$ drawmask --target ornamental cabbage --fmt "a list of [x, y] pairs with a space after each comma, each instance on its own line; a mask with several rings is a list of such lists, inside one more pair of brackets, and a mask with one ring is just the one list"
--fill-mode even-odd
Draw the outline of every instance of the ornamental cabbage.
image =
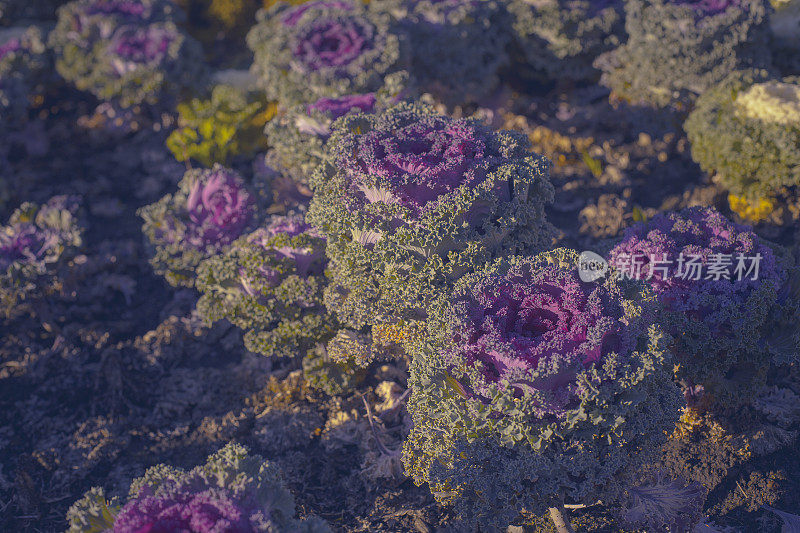
[[157, 202], [141, 208], [138, 213], [144, 220], [143, 230], [155, 251], [151, 261], [156, 273], [162, 274], [172, 286], [190, 286], [194, 285], [195, 269], [202, 260], [222, 252], [235, 240], [257, 224], [256, 197], [247, 188], [243, 180], [235, 171], [216, 165], [211, 169], [188, 170], [180, 182], [176, 193], [166, 195]]
[[774, 123], [786, 126], [800, 126], [800, 84], [774, 81], [756, 84], [735, 99], [737, 106], [744, 116], [748, 118], [760, 120], [767, 123]]
[[274, 103], [269, 102], [261, 95], [229, 85], [217, 85], [213, 90], [210, 99], [203, 100], [195, 99], [177, 106], [179, 128], [172, 132], [166, 142], [167, 146], [179, 162], [194, 160], [209, 168], [215, 163], [226, 165], [236, 156], [251, 157], [256, 153], [266, 149], [266, 139], [263, 134], [264, 125], [274, 117], [276, 107]]
[[637, 104], [644, 103], [659, 107], [688, 105], [700, 94], [736, 70], [746, 68], [769, 68], [771, 64], [768, 18], [770, 7], [766, 0], [629, 0], [625, 3], [627, 42], [616, 49], [599, 57], [594, 65], [604, 71], [601, 83], [611, 88], [615, 95]]
[[508, 63], [506, 48], [509, 42], [509, 17], [502, 3], [494, 0], [378, 0], [378, 5], [385, 5], [397, 15], [401, 26], [409, 33], [412, 51], [412, 71], [420, 90], [431, 93], [438, 99], [451, 106], [477, 101], [489, 95], [499, 84], [498, 71]]
[[144, 476], [133, 480], [125, 505], [118, 497], [108, 501], [102, 488], [94, 487], [68, 510], [69, 533], [92, 531], [115, 533], [134, 533], [164, 531], [257, 533], [323, 533], [331, 531], [328, 525], [319, 518], [313, 517], [302, 521], [294, 518], [295, 510], [293, 497], [284, 486], [277, 466], [266, 461], [259, 455], [250, 455], [245, 447], [232, 442], [209, 457], [206, 463], [187, 472], [167, 465], [157, 465], [147, 470]]
[[22, 127], [27, 121], [28, 112], [31, 105], [31, 96], [42, 90], [47, 82], [50, 59], [43, 42], [42, 30], [34, 25], [27, 28], [14, 28], [0, 31], [0, 134]]
[[0, 228], [0, 315], [12, 316], [20, 302], [52, 294], [57, 284], [56, 279], [82, 243], [83, 230], [78, 223], [79, 198], [73, 196], [56, 196], [43, 205], [25, 203], [13, 212], [7, 224]]
[[717, 174], [721, 184], [737, 196], [743, 197], [751, 203], [777, 195], [785, 188], [800, 187], [800, 78], [770, 79], [765, 72], [741, 72], [733, 75], [698, 98], [695, 109], [689, 116], [684, 126], [691, 144], [692, 156], [705, 171]]
[[404, 69], [407, 62], [406, 38], [401, 32], [390, 31], [393, 21], [389, 14], [350, 0], [316, 0], [295, 6], [282, 2], [257, 13], [258, 24], [248, 33], [247, 41], [255, 56], [252, 69], [262, 82], [268, 97], [289, 106], [326, 97], [330, 98], [377, 91], [382, 87], [386, 76]]
[[181, 19], [179, 12], [168, 0], [76, 0], [60, 8], [57, 26], [50, 36], [49, 43], [57, 55], [56, 68], [61, 75], [79, 89], [91, 92], [101, 100], [110, 101], [125, 108], [144, 103], [161, 104], [164, 99], [175, 98], [183, 88], [192, 86], [202, 80], [203, 72], [201, 51], [198, 43], [180, 31], [173, 21]]
[[647, 280], [664, 307], [663, 322], [668, 333], [673, 336], [673, 349], [678, 366], [676, 376], [686, 388], [702, 385], [709, 397], [715, 399], [720, 407], [735, 407], [747, 402], [753, 392], [764, 385], [770, 365], [786, 364], [796, 360], [800, 349], [800, 334], [793, 328], [785, 326], [798, 320], [797, 291], [792, 280], [797, 273], [789, 272], [774, 251], [757, 237], [751, 228], [733, 223], [711, 208], [698, 207], [658, 215], [646, 223], [640, 223], [628, 229], [620, 242], [610, 253], [610, 260], [624, 275]]
[[325, 254], [325, 241], [316, 230], [304, 222], [302, 216], [275, 216], [266, 226], [236, 240], [229, 250], [205, 261], [198, 267], [197, 288], [202, 294], [197, 306], [199, 315], [209, 323], [225, 318], [246, 332], [244, 339], [246, 348], [250, 351], [276, 357], [292, 357], [306, 352], [335, 331], [334, 321], [326, 313], [323, 302]]
[[426, 306], [437, 291], [448, 288], [459, 277], [502, 255], [539, 249], [550, 244], [551, 226], [545, 221], [544, 204], [552, 200], [553, 190], [549, 180], [549, 161], [529, 151], [529, 141], [520, 133], [505, 131], [495, 132], [476, 121], [467, 119], [453, 120], [420, 105], [403, 103], [379, 114], [350, 114], [336, 121], [328, 145], [328, 160], [316, 169], [311, 181], [315, 193], [309, 209], [309, 222], [321, 229], [328, 239], [327, 251], [331, 284], [326, 291], [326, 305], [346, 324], [357, 329], [366, 324], [392, 323], [402, 320], [424, 318]]
[[535, 75], [543, 76], [547, 79], [583, 80], [596, 78], [600, 73], [591, 65], [597, 56], [619, 45], [624, 39], [623, 2], [616, 0], [582, 0], [578, 1], [552, 0], [541, 2], [531, 2], [527, 0], [511, 0], [507, 7], [514, 16], [513, 29], [522, 58], [522, 62], [530, 67]]
[[473, 527], [479, 524], [490, 530], [507, 526], [523, 512], [537, 514], [566, 503], [594, 503], [601, 498], [606, 505], [621, 496], [625, 484], [636, 477], [636, 468], [656, 451], [679, 417], [680, 391], [672, 382], [665, 337], [655, 320], [655, 297], [643, 284], [609, 276], [590, 283], [581, 280], [577, 269], [578, 253], [562, 248], [532, 257], [508, 256], [462, 278], [430, 308], [426, 340], [418, 343], [413, 353], [409, 385], [413, 392], [407, 407], [415, 423], [402, 451], [406, 470], [418, 485], [427, 482], [439, 502], [453, 503], [462, 520]]

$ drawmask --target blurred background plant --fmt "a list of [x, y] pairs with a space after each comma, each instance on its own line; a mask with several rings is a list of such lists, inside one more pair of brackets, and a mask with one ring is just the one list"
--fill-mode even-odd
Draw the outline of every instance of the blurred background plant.
[[267, 148], [267, 140], [263, 132], [265, 126], [276, 114], [276, 103], [267, 101], [262, 94], [228, 85], [217, 85], [213, 90], [210, 99], [196, 99], [178, 105], [178, 128], [171, 133], [166, 142], [167, 146], [178, 161], [185, 162], [190, 166], [192, 160], [210, 168], [215, 163], [229, 166], [234, 158], [241, 157], [249, 158]]

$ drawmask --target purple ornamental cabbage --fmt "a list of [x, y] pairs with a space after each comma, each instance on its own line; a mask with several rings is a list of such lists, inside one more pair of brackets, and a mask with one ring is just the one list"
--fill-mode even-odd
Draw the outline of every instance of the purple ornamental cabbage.
[[88, 39], [108, 39], [118, 27], [125, 25], [141, 26], [153, 22], [162, 22], [170, 19], [175, 15], [174, 8], [170, 3], [163, 0], [78, 0], [67, 4], [59, 10], [59, 24], [66, 30], [72, 32], [67, 35], [59, 36], [58, 44], [63, 45], [70, 41], [83, 46], [79, 43]]
[[302, 354], [333, 333], [334, 320], [325, 312], [321, 294], [325, 285], [325, 240], [316, 229], [304, 222], [302, 215], [273, 217], [268, 224], [239, 239], [224, 253], [211, 257], [199, 266], [196, 287], [203, 294], [197, 304], [198, 313], [208, 324], [225, 318], [245, 332], [244, 342], [248, 350], [268, 356], [291, 357]]
[[[22, 49], [20, 38], [13, 37], [4, 42], [0, 42], [0, 121], [6, 122], [12, 114], [15, 118], [23, 118], [27, 111], [27, 98], [25, 81], [16, 65], [12, 64]], [[6, 133], [6, 127], [4, 123], [0, 127], [0, 134]], [[4, 155], [0, 151], [0, 157]]]
[[628, 229], [620, 242], [610, 253], [610, 261], [623, 275], [647, 280], [665, 309], [663, 316], [666, 331], [673, 336], [673, 348], [679, 364], [677, 376], [686, 388], [700, 385], [722, 404], [735, 406], [746, 400], [750, 391], [762, 385], [771, 363], [778, 364], [796, 359], [800, 346], [796, 333], [779, 324], [797, 319], [798, 307], [786, 269], [773, 250], [758, 238], [751, 228], [733, 223], [712, 208], [694, 207], [675, 213], [660, 214], [651, 220]]
[[143, 230], [155, 248], [155, 254], [151, 262], [158, 273], [163, 274], [172, 285], [193, 285], [194, 269], [201, 260], [218, 253], [243, 234], [257, 222], [255, 199], [241, 178], [235, 171], [216, 165], [211, 169], [201, 169], [187, 171], [180, 183], [178, 193], [167, 195], [156, 203], [141, 208], [139, 214], [144, 220]]
[[[284, 122], [292, 122], [297, 131], [302, 135], [315, 137], [322, 141], [326, 141], [331, 132], [330, 127], [333, 121], [351, 111], [358, 111], [370, 113], [374, 111], [377, 100], [375, 93], [369, 93], [361, 95], [351, 95], [335, 98], [322, 98], [311, 104], [305, 106], [306, 113], [297, 113], [297, 108], [290, 111]], [[286, 128], [286, 124], [277, 124], [273, 130], [267, 130], [267, 134], [276, 137], [273, 147], [278, 151], [287, 150], [294, 153], [297, 147], [291, 145], [296, 136], [282, 130]], [[281, 138], [288, 133], [289, 139]], [[308, 154], [302, 154], [301, 157], [306, 158]]]
[[388, 11], [354, 1], [339, 1], [313, 0], [296, 6], [281, 2], [259, 12], [258, 22], [248, 35], [247, 41], [254, 54], [253, 72], [260, 78], [268, 97], [290, 106], [323, 98], [378, 91], [384, 86], [386, 76], [400, 72], [406, 67], [407, 60], [406, 41], [403, 33], [395, 30], [391, 16]]
[[492, 0], [393, 0], [382, 4], [388, 4], [410, 36], [412, 55], [412, 71], [420, 91], [429, 93], [449, 107], [481, 101], [495, 90], [499, 82], [498, 71], [508, 63], [507, 46], [510, 42], [508, 27], [512, 21], [505, 7], [505, 3]]
[[81, 242], [74, 221], [78, 208], [78, 198], [73, 196], [56, 196], [38, 208], [32, 204], [24, 204], [12, 214], [9, 224], [0, 230], [0, 271], [4, 271], [12, 267], [17, 268], [31, 267], [37, 271], [44, 271], [49, 263], [55, 262], [65, 246]]
[[327, 68], [335, 68], [348, 65], [360, 57], [365, 50], [373, 48], [373, 36], [374, 28], [359, 20], [355, 19], [342, 21], [322, 20], [312, 24], [299, 33], [293, 51], [294, 57], [300, 67], [301, 71], [316, 71]]
[[709, 490], [698, 482], [686, 483], [679, 479], [670, 479], [659, 472], [648, 474], [634, 486], [629, 487], [623, 503], [621, 516], [625, 525], [636, 526], [641, 530], [665, 531], [691, 531], [699, 529], [694, 527], [702, 520], [704, 503]]
[[31, 222], [22, 222], [6, 228], [0, 236], [0, 270], [4, 270], [15, 263], [20, 263], [34, 266], [38, 269], [45, 266], [45, 260], [49, 252], [53, 252], [59, 243], [59, 237], [57, 233], [41, 229]]
[[21, 43], [19, 38], [11, 38], [0, 46], [0, 62], [8, 55], [13, 52], [18, 52], [21, 48]]
[[303, 235], [313, 239], [324, 239], [317, 229], [306, 223], [302, 214], [292, 216], [274, 216], [264, 230], [257, 230], [247, 238], [252, 243], [258, 243], [263, 249], [273, 251], [278, 257], [291, 259], [295, 265], [296, 273], [303, 278], [311, 274], [316, 275], [321, 274], [324, 269], [324, 247], [295, 246], [292, 242], [292, 238]]
[[614, 96], [638, 105], [643, 104], [659, 107], [671, 107], [681, 110], [690, 109], [697, 97], [739, 69], [772, 69], [769, 20], [772, 9], [768, 0], [626, 0], [625, 5], [625, 27], [629, 38], [618, 47], [598, 57], [594, 65], [602, 71], [601, 83], [612, 89]]
[[171, 8], [167, 2], [147, 0], [79, 0], [68, 4], [59, 11], [59, 19], [73, 31], [67, 38], [77, 44], [82, 40], [97, 38], [108, 39], [119, 26], [126, 25], [139, 26], [150, 22], [167, 20]]
[[0, 302], [2, 306], [0, 313], [10, 315], [18, 300], [25, 298], [29, 300], [40, 293], [47, 294], [51, 289], [51, 278], [57, 276], [59, 268], [73, 255], [82, 242], [82, 228], [78, 226], [77, 216], [79, 208], [79, 199], [74, 196], [57, 196], [40, 206], [30, 203], [23, 204], [12, 214], [7, 225], [0, 227]]
[[327, 250], [333, 282], [326, 295], [326, 302], [351, 328], [359, 328], [366, 323], [424, 318], [426, 303], [432, 294], [496, 257], [517, 251], [524, 253], [549, 244], [550, 227], [544, 220], [543, 205], [550, 200], [549, 161], [529, 151], [529, 141], [515, 132], [493, 131], [477, 121], [441, 116], [422, 105], [402, 103], [377, 114], [348, 114], [334, 123], [326, 164], [318, 166], [310, 181], [315, 193], [309, 209], [309, 222], [319, 227], [329, 240]]
[[[755, 222], [772, 214], [800, 185], [800, 108], [800, 77], [777, 79], [769, 71], [740, 71], [703, 93], [697, 100], [683, 127], [691, 146], [692, 157], [706, 173], [718, 176], [721, 187], [729, 191], [728, 203], [740, 214]], [[800, 53], [800, 45], [794, 49]]]
[[523, 513], [538, 514], [567, 502], [576, 503], [613, 502], [620, 494], [621, 486], [637, 478], [637, 468], [661, 447], [678, 418], [681, 395], [672, 381], [672, 366], [657, 319], [655, 297], [643, 283], [606, 276], [588, 283], [580, 280], [578, 254], [571, 250], [559, 249], [533, 256], [506, 256], [463, 276], [430, 307], [425, 342], [414, 344], [409, 382], [412, 395], [407, 407], [415, 422], [402, 451], [405, 469], [417, 484], [428, 483], [438, 502], [451, 503], [470, 530], [501, 530]]
[[[37, 25], [26, 28], [13, 28], [0, 30], [0, 135], [21, 130], [25, 127], [29, 120], [29, 109], [31, 105], [32, 96], [39, 94], [47, 87], [51, 85], [51, 75], [52, 67], [43, 38], [43, 32]], [[25, 141], [31, 136], [27, 133], [20, 133], [20, 140]], [[0, 146], [0, 159], [5, 153], [7, 148]]]
[[205, 74], [199, 44], [180, 30], [175, 24], [182, 19], [180, 11], [168, 0], [76, 0], [60, 7], [58, 22], [49, 39], [49, 43], [56, 56], [56, 68], [63, 77], [80, 89], [91, 92], [100, 99], [125, 108], [144, 103], [165, 105], [183, 89], [202, 81]]
[[122, 505], [119, 498], [107, 499], [102, 487], [94, 487], [66, 513], [70, 526], [68, 533], [99, 531], [113, 533], [330, 533], [330, 527], [315, 516], [301, 521], [294, 518], [295, 510], [293, 497], [283, 484], [280, 469], [257, 455], [250, 455], [245, 447], [232, 442], [209, 457], [206, 463], [187, 472], [167, 465], [154, 466], [132, 482], [126, 504]]

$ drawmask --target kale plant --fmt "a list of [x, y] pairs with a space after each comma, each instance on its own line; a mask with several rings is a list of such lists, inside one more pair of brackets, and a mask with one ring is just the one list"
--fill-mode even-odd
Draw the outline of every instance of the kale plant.
[[407, 407], [415, 422], [402, 453], [406, 470], [417, 484], [428, 483], [437, 501], [452, 502], [464, 523], [490, 532], [506, 526], [524, 513], [540, 514], [548, 509], [560, 521], [564, 504], [593, 504], [600, 499], [608, 506], [622, 495], [623, 487], [635, 478], [637, 466], [657, 450], [679, 417], [680, 390], [673, 384], [666, 337], [656, 322], [656, 297], [641, 283], [609, 276], [588, 283], [580, 280], [577, 253], [564, 248], [530, 257], [508, 256], [460, 279], [451, 294], [445, 294], [431, 307], [426, 338], [419, 342], [413, 354], [409, 384], [413, 392]]
[[96, 487], [89, 491], [68, 510], [67, 519], [70, 525], [68, 533], [104, 532], [119, 533], [134, 533], [164, 531], [258, 533], [326, 533], [332, 531], [325, 522], [315, 516], [302, 521], [295, 518], [294, 498], [283, 484], [281, 473], [277, 466], [266, 461], [259, 455], [250, 455], [245, 447], [232, 442], [209, 457], [206, 463], [187, 472], [171, 466], [162, 464], [149, 468], [143, 476], [132, 481], [126, 502], [117, 497], [108, 500], [102, 488]]
[[754, 392], [763, 386], [770, 368], [795, 362], [800, 352], [800, 333], [789, 325], [798, 321], [798, 305], [797, 272], [788, 272], [783, 260], [748, 227], [732, 223], [712, 208], [697, 207], [678, 212], [664, 213], [628, 229], [620, 242], [610, 253], [610, 260], [625, 276], [648, 280], [664, 307], [663, 322], [668, 333], [672, 335], [677, 377], [687, 388], [702, 384], [708, 397], [714, 399], [718, 408], [733, 408], [749, 403]]
[[168, 194], [155, 203], [140, 208], [138, 214], [144, 220], [143, 231], [153, 249], [152, 265], [156, 272], [164, 277], [172, 286], [193, 286], [195, 279], [195, 270], [201, 261], [224, 251], [231, 243], [256, 225], [257, 221], [256, 199], [254, 194], [248, 190], [243, 180], [235, 171], [216, 165], [211, 169], [188, 170], [178, 185], [178, 191], [173, 194]]
[[217, 85], [212, 91], [210, 99], [195, 99], [177, 106], [179, 128], [172, 132], [165, 143], [179, 162], [194, 160], [209, 168], [215, 163], [226, 165], [231, 164], [231, 159], [237, 156], [251, 157], [255, 154], [266, 149], [266, 139], [263, 134], [264, 125], [275, 115], [275, 104], [268, 101], [261, 95], [228, 85]]
[[645, 103], [659, 107], [690, 104], [696, 96], [720, 81], [737, 69], [750, 68], [769, 68], [771, 64], [768, 21], [769, 3], [765, 0], [629, 0], [625, 3], [627, 40], [622, 46], [598, 58], [596, 65], [604, 71], [601, 82], [612, 89], [617, 96], [637, 104]]
[[412, 53], [412, 72], [420, 90], [430, 93], [450, 106], [479, 100], [489, 95], [498, 85], [498, 70], [509, 62], [506, 50], [509, 41], [509, 16], [502, 2], [491, 0], [376, 0], [378, 5], [387, 5], [400, 21], [400, 26], [406, 30], [410, 38]]
[[384, 84], [385, 77], [406, 67], [408, 54], [405, 36], [401, 32], [393, 31], [393, 19], [388, 12], [352, 0], [314, 0], [295, 6], [280, 1], [270, 8], [259, 11], [256, 25], [247, 36], [248, 44], [255, 54], [252, 70], [260, 79], [269, 98], [277, 100], [286, 106], [328, 98], [378, 91]]
[[78, 222], [79, 198], [72, 196], [56, 196], [41, 205], [26, 202], [13, 212], [7, 224], [0, 228], [0, 315], [11, 316], [18, 312], [20, 304], [53, 294], [58, 290], [60, 276], [81, 245], [83, 229]]
[[800, 78], [770, 79], [765, 72], [737, 72], [699, 97], [694, 110], [689, 116], [684, 127], [691, 143], [692, 155], [704, 170], [718, 175], [722, 184], [735, 195], [743, 197], [752, 202], [773, 196], [783, 188], [800, 186]]
[[61, 7], [56, 28], [50, 35], [49, 43], [56, 55], [56, 68], [61, 75], [79, 89], [89, 91], [101, 100], [113, 102], [125, 108], [144, 103], [159, 104], [177, 97], [184, 88], [196, 86], [204, 77], [202, 54], [199, 44], [179, 30], [174, 21], [181, 19], [178, 9], [168, 0], [76, 0]]
[[29, 110], [32, 106], [31, 97], [43, 90], [51, 64], [43, 40], [42, 30], [36, 26], [25, 28], [16, 28], [0, 31], [0, 135], [22, 127], [27, 121]]
[[326, 312], [323, 301], [325, 254], [325, 241], [316, 230], [304, 222], [302, 216], [283, 217], [275, 216], [266, 226], [238, 239], [227, 251], [203, 262], [198, 268], [197, 287], [203, 294], [197, 305], [198, 312], [209, 323], [225, 318], [246, 332], [244, 340], [247, 350], [269, 356], [288, 357], [303, 354], [335, 331], [333, 319]]
[[526, 0], [511, 0], [507, 7], [514, 17], [513, 28], [517, 43], [522, 53], [523, 62], [531, 67], [535, 73], [548, 79], [563, 80], [582, 80], [596, 78], [600, 73], [591, 65], [598, 55], [618, 46], [624, 38], [624, 2], [613, 0], [582, 0], [578, 1], [564, 0], [552, 0], [537, 2]]
[[494, 131], [473, 120], [448, 118], [420, 105], [402, 103], [380, 114], [350, 114], [334, 122], [327, 160], [317, 168], [310, 182], [315, 192], [309, 211], [309, 222], [326, 234], [331, 284], [326, 291], [326, 306], [351, 327], [425, 317], [425, 308], [437, 291], [448, 288], [457, 278], [500, 256], [549, 246], [552, 227], [545, 221], [544, 204], [552, 200], [553, 190], [549, 180], [549, 161], [529, 151], [528, 139], [518, 132]]

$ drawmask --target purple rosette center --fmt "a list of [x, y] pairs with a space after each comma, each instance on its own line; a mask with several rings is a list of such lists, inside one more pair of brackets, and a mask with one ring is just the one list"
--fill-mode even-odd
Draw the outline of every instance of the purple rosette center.
[[[463, 185], [475, 186], [486, 178], [487, 145], [483, 134], [471, 124], [466, 122], [456, 122], [440, 117], [430, 117], [391, 131], [376, 130], [358, 137], [357, 157], [344, 159], [340, 162], [351, 174], [351, 190], [360, 191], [366, 201], [370, 203], [377, 201], [399, 204], [417, 213], [442, 196], [455, 190]], [[372, 182], [376, 177], [378, 181], [378, 191]]]
[[205, 181], [198, 180], [193, 184], [186, 205], [188, 222], [187, 240], [190, 245], [200, 248], [210, 245], [218, 246], [228, 244], [239, 236], [251, 220], [253, 200], [245, 189], [241, 180], [231, 173], [223, 169], [215, 172]]
[[315, 71], [328, 68], [344, 67], [357, 60], [366, 51], [373, 47], [374, 29], [364, 21], [356, 18], [343, 18], [315, 21], [298, 33], [293, 50], [294, 57], [303, 68], [309, 71]]
[[123, 75], [134, 70], [142, 65], [149, 65], [158, 63], [166, 57], [170, 45], [177, 36], [165, 29], [150, 26], [141, 28], [133, 27], [124, 27], [119, 30], [112, 40], [111, 51], [116, 56], [112, 62], [115, 72], [119, 75]]
[[504, 276], [495, 274], [485, 278], [466, 295], [455, 302], [454, 313], [460, 318], [453, 334], [453, 349], [446, 356], [453, 368], [472, 368], [478, 370], [478, 379], [472, 379], [472, 389], [480, 396], [487, 396], [489, 384], [508, 382], [518, 396], [527, 391], [536, 391], [549, 397], [547, 405], [540, 405], [540, 415], [557, 414], [576, 392], [574, 380], [580, 370], [603, 361], [610, 353], [626, 353], [630, 348], [630, 335], [623, 321], [624, 311], [618, 301], [618, 295], [613, 294], [603, 285], [580, 281], [575, 269], [545, 265], [522, 272], [513, 270]]

